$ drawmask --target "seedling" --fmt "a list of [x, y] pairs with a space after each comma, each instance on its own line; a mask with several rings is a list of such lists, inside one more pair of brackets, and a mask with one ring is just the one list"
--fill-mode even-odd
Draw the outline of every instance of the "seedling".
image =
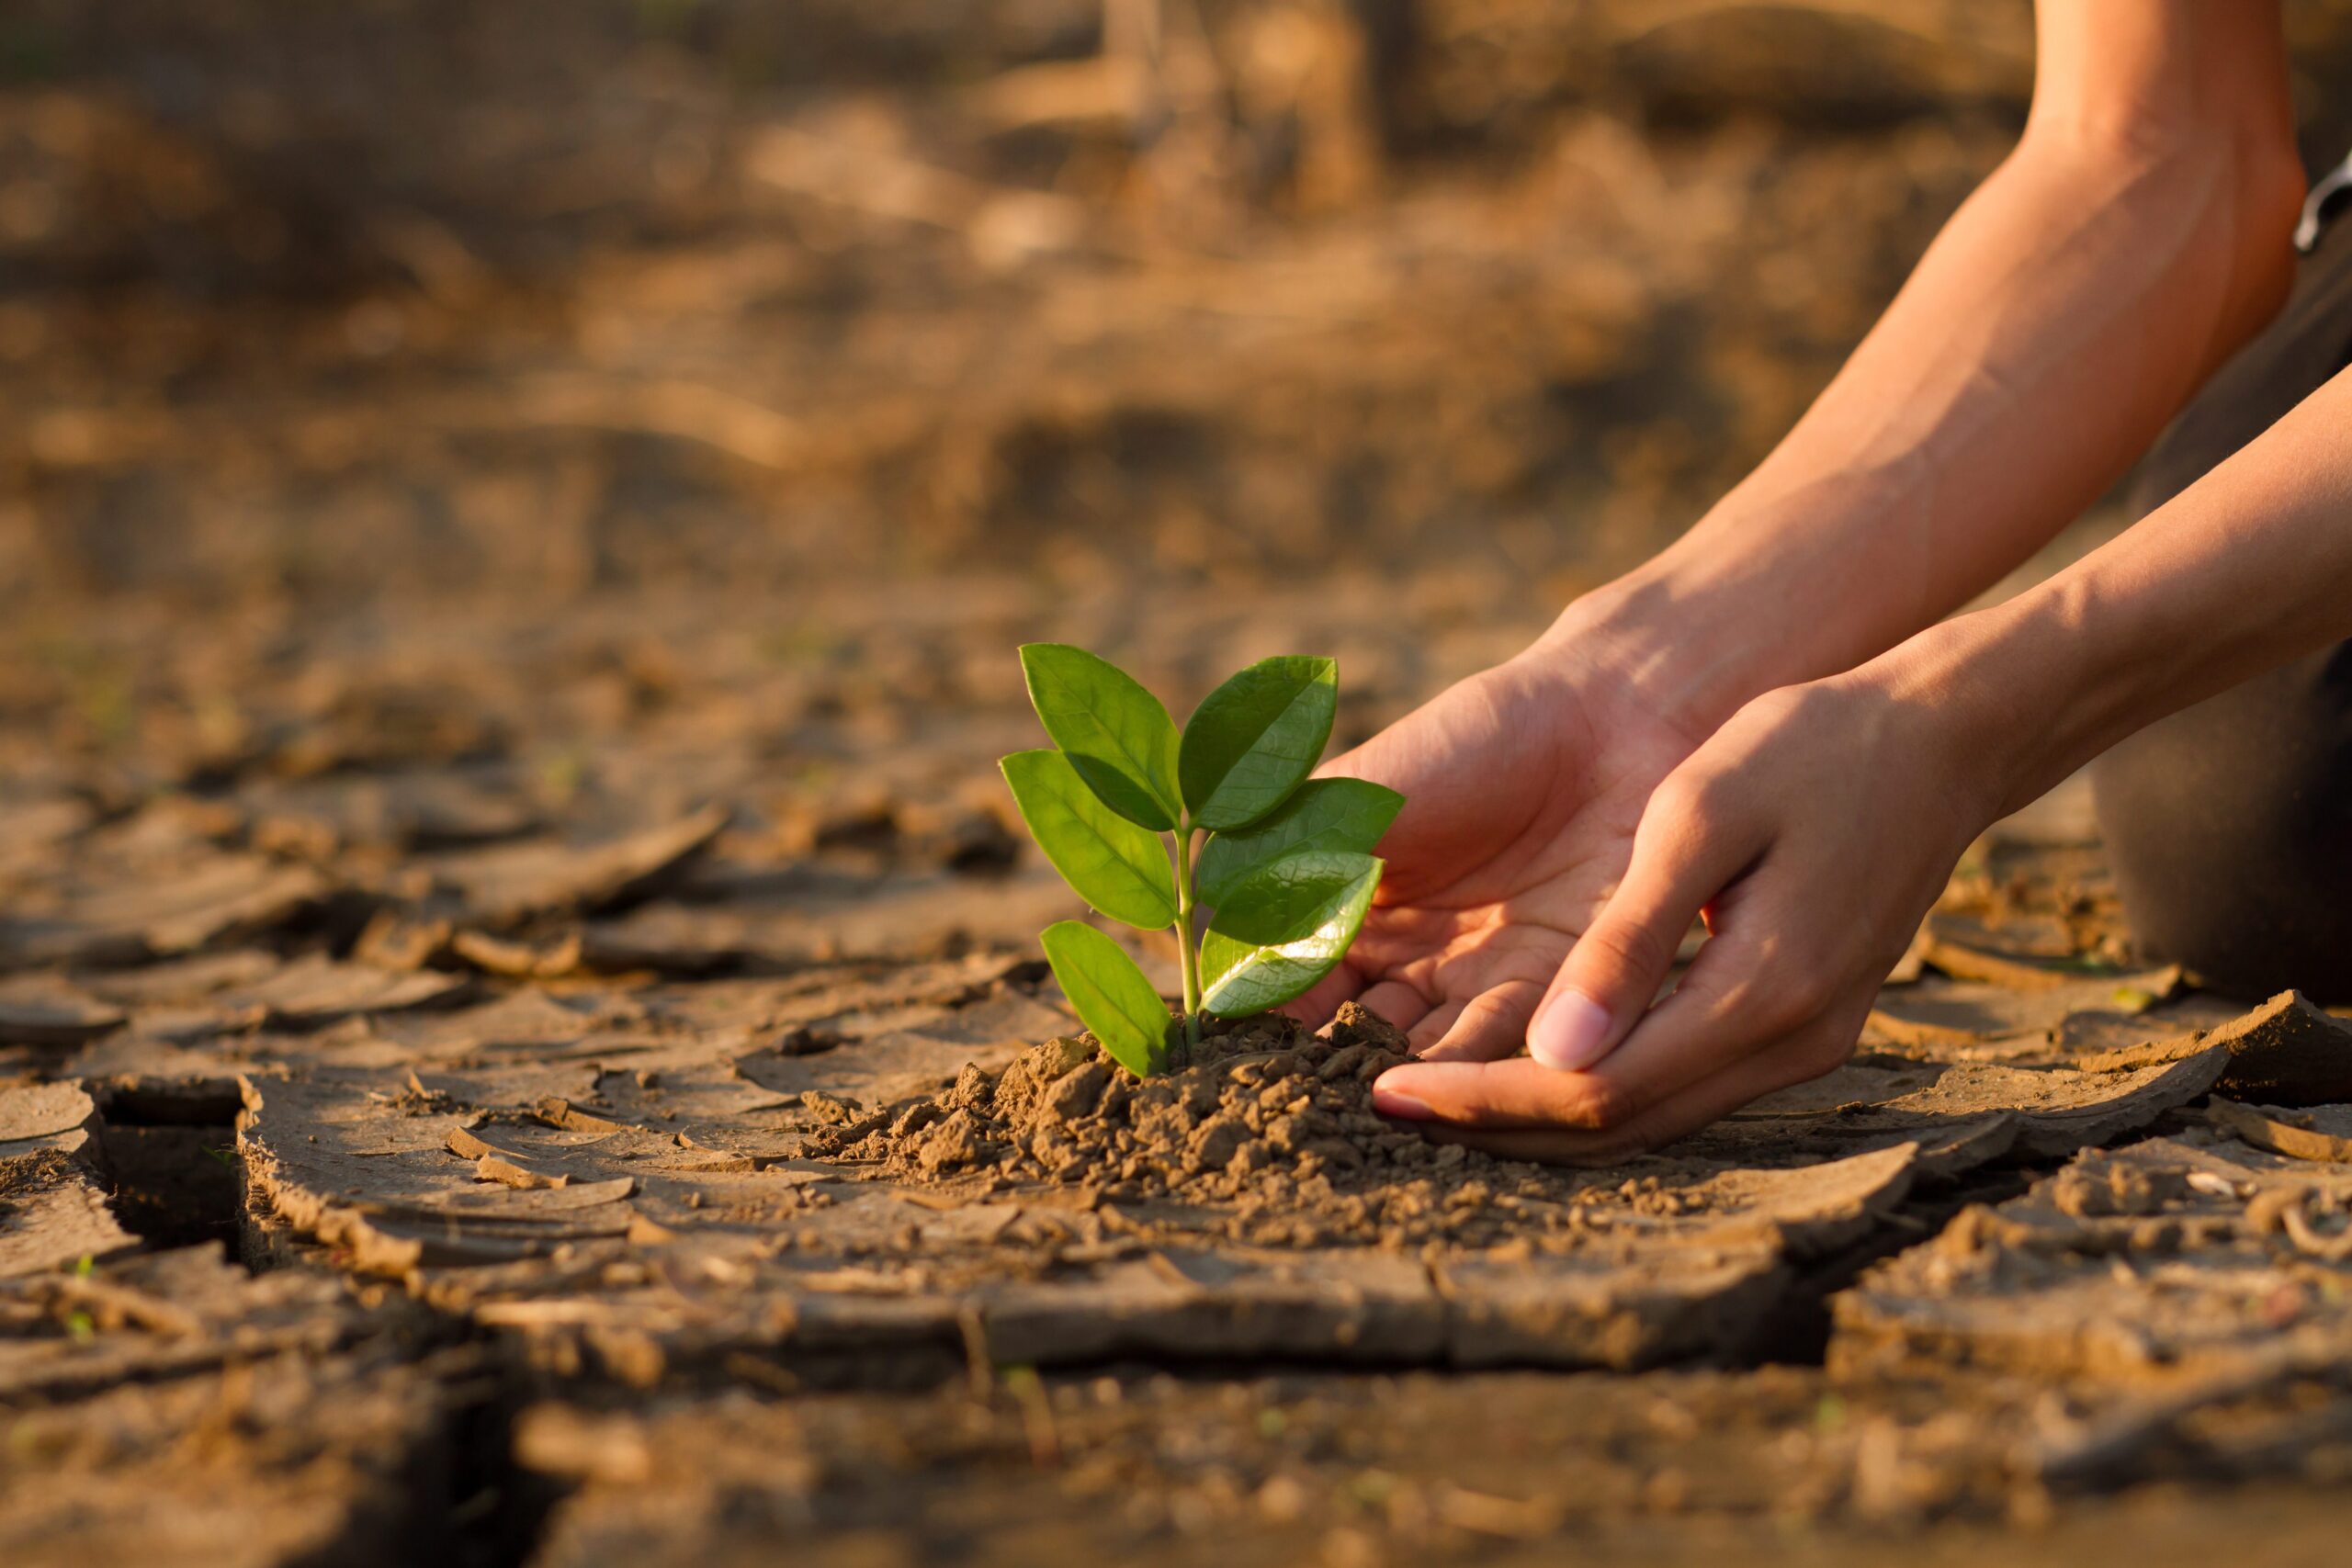
[[[1129, 676], [1099, 657], [1066, 644], [1029, 644], [1020, 650], [1029, 694], [1054, 748], [1012, 753], [1001, 763], [1022, 815], [1046, 857], [1074, 890], [1102, 915], [1145, 931], [1175, 929], [1183, 991], [1181, 1026], [1135, 962], [1105, 933], [1077, 920], [1059, 921], [1041, 933], [1048, 962], [1073, 1008], [1112, 1056], [1139, 1077], [1167, 1071], [1180, 1044], [1197, 1045], [1204, 1014], [1229, 1020], [1262, 1012], [1299, 997], [1339, 963], [1356, 936], [1380, 880], [1384, 863], [1371, 854], [1405, 800], [1398, 793], [1359, 779], [1308, 779], [1329, 739], [1336, 708], [1336, 662], [1327, 658], [1274, 657], [1240, 671], [1204, 699], [1180, 733], [1162, 703]], [[1204, 909], [1210, 917], [1195, 942], [1195, 925]]]

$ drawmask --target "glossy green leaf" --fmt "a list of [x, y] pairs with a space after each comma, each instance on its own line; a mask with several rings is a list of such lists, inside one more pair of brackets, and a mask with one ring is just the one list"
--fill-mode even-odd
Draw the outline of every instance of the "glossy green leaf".
[[1242, 830], [1210, 837], [1198, 860], [1195, 885], [1199, 898], [1212, 906], [1222, 906], [1234, 886], [1262, 864], [1293, 853], [1319, 851], [1368, 853], [1375, 848], [1406, 800], [1401, 794], [1367, 781], [1349, 777], [1306, 781], [1280, 807]]
[[1108, 917], [1145, 930], [1164, 929], [1177, 917], [1174, 878], [1167, 850], [1159, 836], [1114, 813], [1083, 784], [1068, 758], [1055, 750], [1017, 752], [1002, 759], [1000, 765], [1032, 834], [1058, 873], [1088, 904]]
[[1121, 670], [1088, 651], [1065, 644], [1026, 644], [1019, 650], [1028, 691], [1045, 728], [1091, 791], [1121, 817], [1156, 831], [1172, 830], [1181, 816], [1177, 767], [1180, 739], [1172, 720], [1160, 701]]
[[1197, 825], [1222, 832], [1245, 827], [1274, 810], [1312, 771], [1329, 739], [1336, 709], [1336, 661], [1327, 658], [1291, 656], [1265, 660], [1236, 674], [1206, 697], [1186, 725], [1180, 742], [1179, 772], [1182, 798]]
[[1384, 862], [1362, 853], [1314, 851], [1293, 854], [1261, 866], [1232, 889], [1226, 904], [1219, 908], [1200, 946], [1204, 1010], [1226, 1018], [1249, 1016], [1289, 1001], [1306, 991], [1340, 962], [1360, 929], [1379, 882]]
[[1169, 1059], [1170, 1032], [1177, 1024], [1169, 1008], [1130, 956], [1109, 936], [1080, 921], [1063, 921], [1047, 928], [1040, 937], [1052, 970], [1075, 1011], [1114, 1059], [1140, 1077], [1164, 1072]]

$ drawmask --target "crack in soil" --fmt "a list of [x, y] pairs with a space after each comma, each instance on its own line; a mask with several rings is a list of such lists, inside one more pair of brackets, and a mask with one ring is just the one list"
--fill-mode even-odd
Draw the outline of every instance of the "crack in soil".
[[[431, 1418], [400, 1445], [390, 1493], [357, 1496], [340, 1529], [300, 1562], [345, 1565], [442, 1559], [464, 1568], [505, 1568], [537, 1561], [558, 1510], [587, 1483], [522, 1452], [517, 1435], [526, 1413], [549, 1404], [648, 1420], [747, 1385], [759, 1396], [814, 1396], [824, 1382], [877, 1400], [924, 1397], [909, 1390], [971, 1379], [1000, 1402], [1026, 1373], [999, 1370], [982, 1348], [978, 1361], [874, 1353], [846, 1357], [833, 1378], [802, 1379], [777, 1363], [772, 1345], [754, 1336], [712, 1342], [699, 1359], [634, 1363], [616, 1339], [585, 1359], [549, 1359], [549, 1342], [526, 1327], [506, 1326], [431, 1290], [413, 1302], [351, 1274], [334, 1252], [297, 1235], [272, 1214], [272, 1192], [248, 1177], [241, 1153], [219, 1159], [232, 1104], [215, 1081], [104, 1088], [94, 1129], [107, 1155], [113, 1198], [149, 1257], [165, 1260], [207, 1243], [241, 1239], [255, 1281], [312, 1280], [356, 1297], [361, 1317], [311, 1352], [336, 1356], [382, 1332], [409, 1334], [399, 1362], [419, 1379]], [[2058, 1153], [2025, 1148], [2005, 1159], [1910, 1183], [1808, 1246], [1781, 1252], [1785, 1284], [1741, 1330], [1680, 1360], [1733, 1373], [1762, 1369], [1820, 1370], [1829, 1358], [1835, 1300], [1871, 1268], [1930, 1251], [1955, 1215], [2006, 1203], [2070, 1166]], [[1224, 1356], [1209, 1351], [1174, 1364], [1185, 1381], [1343, 1376], [1369, 1370], [1402, 1376], [1426, 1362], [1414, 1357], [1321, 1359], [1289, 1352]], [[1294, 1069], [1312, 1076], [1325, 1044], [1285, 1037], [1261, 1051], [1234, 1045], [1235, 1083], [1252, 1105], [1272, 1094], [1294, 1116], [1299, 1102], [1275, 1091]], [[1052, 1105], [1064, 1077], [1085, 1077], [1089, 1054], [1058, 1043], [1031, 1051], [1001, 1111], [1016, 1119]], [[1054, 1388], [1162, 1375], [1170, 1369], [1115, 1349], [1062, 1359], [1051, 1370]], [[920, 1152], [942, 1121], [901, 1112], [867, 1130], [850, 1124], [884, 1158], [921, 1169]], [[1083, 1095], [1061, 1091], [1047, 1154], [1085, 1154]], [[127, 1377], [131, 1380], [209, 1376], [217, 1360]], [[1235, 1158], [1220, 1162], [1178, 1161], [1168, 1172], [1223, 1171]], [[1189, 1146], [1220, 1112], [1206, 1108], [1180, 1143]], [[1419, 1263], [1432, 1289], [1444, 1282], [1437, 1261]], [[983, 1005], [984, 997], [958, 998], [949, 1014]], [[1541, 1365], [1501, 1355], [1496, 1367]], [[1101, 1096], [1099, 1073], [1078, 1087]], [[1012, 1121], [991, 1135], [1012, 1137]], [[1329, 1159], [1328, 1141], [1310, 1157]]]

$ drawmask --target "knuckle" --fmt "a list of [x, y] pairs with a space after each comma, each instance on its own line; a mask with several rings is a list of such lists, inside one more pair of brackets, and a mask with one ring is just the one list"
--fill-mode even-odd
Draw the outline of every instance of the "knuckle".
[[1653, 786], [1644, 815], [1644, 822], [1678, 818], [1689, 814], [1695, 787], [1693, 772], [1685, 766], [1669, 773]]
[[1535, 979], [1510, 980], [1476, 997], [1464, 1010], [1463, 1023], [1482, 1028], [1507, 1028], [1523, 1030], [1544, 992], [1544, 984]]
[[1821, 714], [1836, 705], [1837, 699], [1834, 688], [1825, 683], [1806, 683], [1785, 689], [1785, 713], [1790, 716], [1803, 718]]
[[1753, 813], [1735, 774], [1712, 769], [1685, 769], [1660, 784], [1635, 833], [1635, 859], [1637, 870], [1645, 861], [1651, 871], [1676, 874], [1705, 860], [1728, 837], [1747, 832]]
[[1690, 809], [1699, 817], [1711, 821], [1725, 814], [1740, 793], [1740, 782], [1736, 772], [1726, 767], [1712, 766], [1689, 772], [1687, 782]]
[[1802, 725], [1817, 720], [1838, 704], [1836, 690], [1825, 683], [1809, 682], [1776, 690], [1758, 701], [1763, 715], [1779, 726]]
[[1725, 793], [1722, 776], [1707, 770], [1682, 768], [1670, 774], [1657, 786], [1652, 795], [1652, 811], [1656, 814], [1659, 831], [1680, 838], [1700, 833], [1719, 815]]
[[1656, 931], [1641, 923], [1606, 920], [1587, 932], [1579, 944], [1589, 949], [1587, 962], [1596, 959], [1617, 973], [1615, 977], [1638, 977], [1659, 974], [1670, 965], [1673, 953]]
[[1762, 694], [1751, 699], [1736, 713], [1726, 728], [1743, 743], [1750, 745], [1779, 731], [1793, 720], [1803, 709], [1804, 695], [1798, 688], [1781, 687]]
[[1807, 966], [1795, 969], [1787, 980], [1789, 1003], [1800, 1023], [1814, 1020], [1827, 1010], [1836, 999], [1835, 986], [1816, 968]]

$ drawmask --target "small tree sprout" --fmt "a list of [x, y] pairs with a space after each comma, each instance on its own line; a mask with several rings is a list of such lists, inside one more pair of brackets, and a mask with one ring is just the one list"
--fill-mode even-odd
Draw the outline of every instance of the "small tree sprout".
[[1238, 672], [1204, 699], [1180, 733], [1163, 705], [1132, 678], [1095, 655], [1063, 644], [1028, 644], [1020, 650], [1029, 694], [1054, 746], [1004, 757], [1001, 766], [1030, 831], [1059, 874], [1101, 915], [1144, 931], [1175, 929], [1182, 978], [1182, 1020], [1175, 1019], [1136, 964], [1110, 936], [1079, 920], [1057, 922], [1041, 936], [1048, 960], [1072, 1007], [1113, 1057], [1140, 1077], [1164, 1071], [1200, 1036], [1201, 1017], [1244, 1018], [1296, 998], [1341, 962], [1374, 897], [1385, 863], [1371, 853], [1405, 801], [1397, 792], [1358, 779], [1308, 779], [1329, 738], [1337, 705], [1336, 662], [1295, 655], [1266, 660]]

